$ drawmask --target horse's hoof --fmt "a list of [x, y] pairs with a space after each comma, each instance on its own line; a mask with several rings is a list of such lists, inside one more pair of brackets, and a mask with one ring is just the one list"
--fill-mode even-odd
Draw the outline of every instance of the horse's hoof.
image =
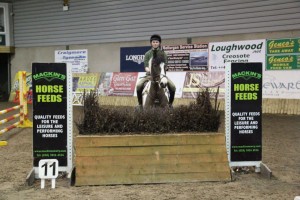
[[142, 105], [139, 105], [135, 107], [135, 111], [142, 111], [143, 109]]

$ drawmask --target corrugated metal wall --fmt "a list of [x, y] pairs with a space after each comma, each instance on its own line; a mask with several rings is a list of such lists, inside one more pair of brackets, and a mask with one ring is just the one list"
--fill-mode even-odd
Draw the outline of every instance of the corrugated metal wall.
[[102, 0], [70, 0], [69, 11], [63, 11], [62, 6], [62, 0], [13, 0], [14, 14], [15, 47], [43, 46], [100, 43], [130, 41], [147, 40], [152, 33], [159, 33], [165, 38], [178, 38], [220, 35], [275, 31], [282, 31], [300, 29], [300, 0], [189, 0], [185, 1], [171, 0], [114, 0], [110, 1]]

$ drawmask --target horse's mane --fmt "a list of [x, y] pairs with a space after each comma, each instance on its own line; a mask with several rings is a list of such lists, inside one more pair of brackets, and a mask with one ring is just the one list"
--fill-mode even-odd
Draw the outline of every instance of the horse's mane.
[[152, 63], [154, 66], [160, 65], [162, 62], [166, 63], [165, 57], [163, 51], [154, 50], [153, 52], [153, 56]]
[[165, 60], [164, 53], [162, 51], [154, 50], [153, 51], [153, 56], [151, 60], [151, 75], [157, 77], [155, 76], [159, 76], [162, 73], [161, 70], [160, 64], [166, 62]]

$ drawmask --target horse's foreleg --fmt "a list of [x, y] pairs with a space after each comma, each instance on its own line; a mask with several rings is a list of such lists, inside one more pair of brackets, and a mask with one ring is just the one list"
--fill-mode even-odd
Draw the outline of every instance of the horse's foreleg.
[[153, 106], [153, 102], [152, 104], [153, 100], [152, 102], [151, 97], [149, 94], [145, 94], [143, 97], [143, 108], [146, 109], [147, 109]]
[[160, 106], [162, 107], [166, 107], [167, 106], [169, 102], [164, 90], [160, 90], [159, 96]]

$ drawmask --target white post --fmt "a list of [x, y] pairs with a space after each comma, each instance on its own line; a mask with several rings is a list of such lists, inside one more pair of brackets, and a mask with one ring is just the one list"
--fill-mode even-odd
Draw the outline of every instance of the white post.
[[41, 179], [41, 189], [44, 189], [45, 187], [45, 179]]
[[54, 189], [55, 189], [56, 181], [56, 179], [54, 178], [52, 179], [51, 180], [51, 188]]

